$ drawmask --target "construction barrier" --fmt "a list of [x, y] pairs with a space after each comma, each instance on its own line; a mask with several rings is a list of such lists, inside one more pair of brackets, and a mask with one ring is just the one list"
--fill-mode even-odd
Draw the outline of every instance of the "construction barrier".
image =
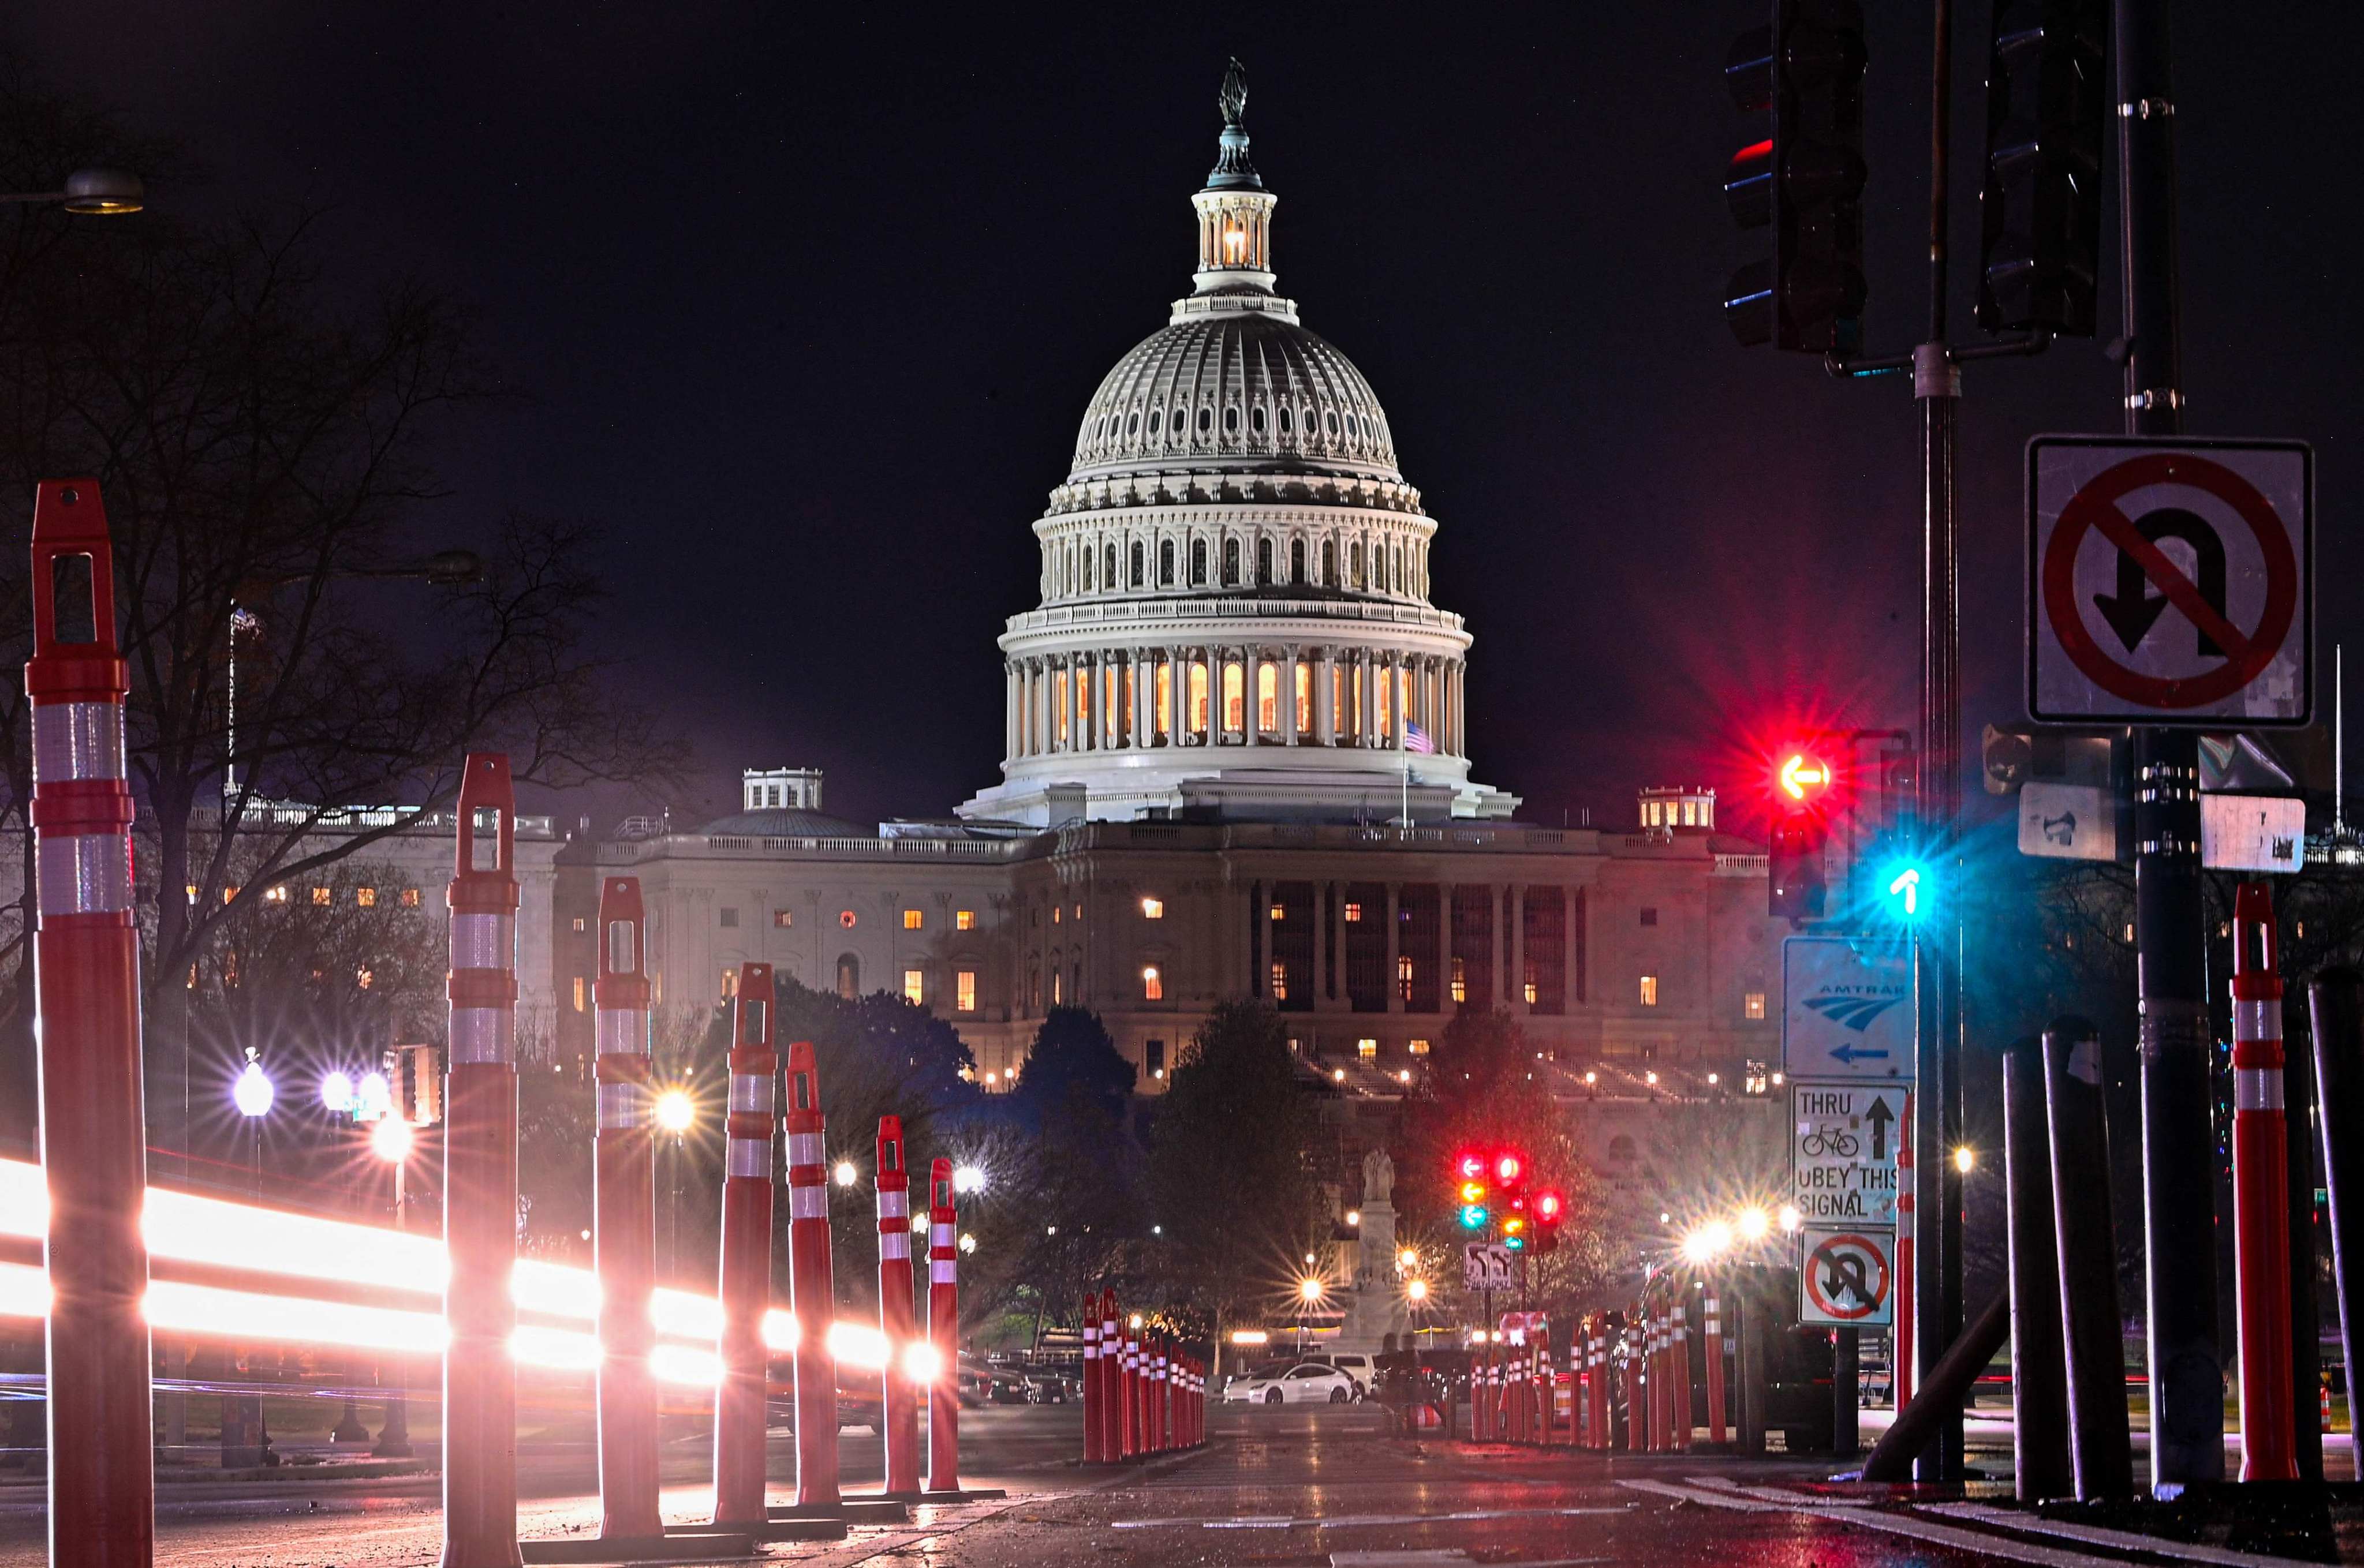
[[766, 1523], [765, 1449], [768, 1354], [763, 1325], [770, 1306], [777, 1055], [774, 1043], [775, 990], [771, 965], [748, 962], [739, 970], [726, 1118], [727, 1152], [721, 1198], [719, 1300], [721, 1307], [714, 1426], [715, 1525], [719, 1528], [760, 1528]]
[[928, 1332], [946, 1373], [931, 1384], [929, 1405], [929, 1458], [927, 1491], [938, 1493], [959, 1491], [956, 1382], [959, 1345], [956, 1229], [957, 1225], [953, 1161], [942, 1157], [932, 1161], [930, 1181], [930, 1262]]
[[2298, 1480], [2292, 1357], [2288, 1134], [2284, 1111], [2284, 1058], [2281, 1020], [2283, 985], [2278, 973], [2276, 928], [2269, 890], [2263, 882], [2247, 882], [2236, 889], [2231, 983], [2235, 1095], [2232, 1144], [2243, 1482]]
[[130, 837], [134, 805], [125, 778], [124, 720], [128, 670], [117, 649], [110, 536], [95, 481], [41, 481], [35, 500], [29, 585], [35, 643], [24, 674], [31, 709], [34, 837], [39, 913], [34, 951], [42, 1151], [48, 1186], [48, 1509], [50, 1562], [142, 1568], [155, 1556], [150, 1329], [141, 1309], [151, 1273], [140, 1228], [146, 1184], [138, 934], [133, 908]]
[[644, 909], [636, 877], [603, 878], [598, 911], [597, 974], [595, 984], [596, 1088], [594, 1260], [599, 1292], [597, 1410], [603, 1540], [660, 1538], [658, 1398], [648, 1359], [656, 1340], [650, 1310], [654, 1286], [654, 1154], [649, 1047], [650, 984], [644, 970]]
[[[915, 1289], [909, 1196], [909, 1176], [899, 1117], [882, 1116], [877, 1129], [875, 1184], [878, 1240], [880, 1328], [888, 1348], [911, 1346], [915, 1333]], [[921, 1356], [916, 1369], [907, 1348], [901, 1365], [892, 1360], [881, 1370], [885, 1494], [890, 1497], [914, 1497], [920, 1493], [919, 1386], [954, 1373], [953, 1369], [933, 1364], [934, 1356]]]
[[[791, 1315], [797, 1330], [794, 1359], [797, 1465], [796, 1504], [802, 1508], [835, 1507], [840, 1503], [836, 1437], [837, 1373], [828, 1332], [834, 1315], [833, 1269], [828, 1208], [825, 1128], [812, 1044], [800, 1040], [790, 1044], [786, 1073]], [[949, 1387], [956, 1373], [956, 1361], [949, 1354], [931, 1388]]]

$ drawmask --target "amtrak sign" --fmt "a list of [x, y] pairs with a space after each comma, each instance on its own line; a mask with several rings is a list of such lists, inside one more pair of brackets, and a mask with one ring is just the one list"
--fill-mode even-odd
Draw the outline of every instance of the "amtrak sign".
[[1911, 1080], [1914, 1073], [1915, 1018], [1912, 956], [1908, 943], [1884, 939], [1794, 935], [1783, 942], [1782, 1069], [1790, 1079], [1805, 1082], [1877, 1083]]

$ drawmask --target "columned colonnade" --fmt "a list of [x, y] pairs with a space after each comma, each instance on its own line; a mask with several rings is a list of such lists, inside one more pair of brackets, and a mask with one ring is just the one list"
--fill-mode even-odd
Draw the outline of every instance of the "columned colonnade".
[[1403, 742], [1399, 728], [1407, 715], [1439, 754], [1464, 756], [1464, 662], [1450, 656], [1368, 647], [1189, 643], [1158, 647], [1132, 646], [1023, 656], [1006, 662], [1006, 755], [1010, 758], [1178, 746], [1313, 746], [1392, 751]]

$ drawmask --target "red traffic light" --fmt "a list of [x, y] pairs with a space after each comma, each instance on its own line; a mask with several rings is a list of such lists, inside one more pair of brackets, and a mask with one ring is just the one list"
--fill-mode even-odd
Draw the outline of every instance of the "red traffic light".
[[1486, 1156], [1474, 1151], [1464, 1151], [1455, 1156], [1455, 1170], [1458, 1178], [1463, 1181], [1479, 1180], [1485, 1176], [1487, 1169]]
[[1564, 1205], [1559, 1194], [1547, 1191], [1538, 1195], [1533, 1201], [1533, 1207], [1539, 1220], [1547, 1223], [1555, 1221], [1560, 1218]]
[[1812, 748], [1797, 747], [1785, 749], [1776, 764], [1775, 776], [1777, 797], [1786, 805], [1798, 806], [1819, 800], [1833, 785], [1835, 776], [1834, 767]]
[[1515, 1152], [1506, 1151], [1497, 1156], [1494, 1168], [1497, 1180], [1505, 1184], [1513, 1184], [1519, 1181], [1523, 1173], [1524, 1165], [1522, 1157]]

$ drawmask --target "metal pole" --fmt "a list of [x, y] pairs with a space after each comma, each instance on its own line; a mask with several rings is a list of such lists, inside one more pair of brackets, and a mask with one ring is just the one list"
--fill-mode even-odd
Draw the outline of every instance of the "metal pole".
[[[715, 1526], [725, 1528], [759, 1528], [768, 1521], [765, 1500], [768, 1353], [764, 1327], [771, 1298], [777, 1062], [775, 1037], [775, 988], [771, 965], [746, 962], [739, 969], [726, 1120], [727, 1160], [721, 1196], [719, 1301], [721, 1311], [714, 1427]], [[832, 1399], [829, 1436], [833, 1448], [835, 1410]]]
[[2068, 1404], [2061, 1295], [2054, 1214], [2042, 1040], [2030, 1036], [2015, 1041], [2004, 1051], [2002, 1082], [2013, 1358], [2014, 1477], [2018, 1500], [2027, 1503], [2068, 1495], [2073, 1481], [2068, 1444]]
[[[519, 889], [514, 872], [515, 795], [507, 755], [474, 752], [466, 758], [458, 803], [457, 865], [450, 888], [451, 962], [445, 1137], [445, 1232], [450, 1262], [445, 1307], [451, 1336], [444, 1358], [443, 1568], [518, 1568], [515, 1363], [509, 1348], [518, 1313], [509, 1284], [516, 1260], [518, 1220], [518, 1077], [515, 1061], [515, 929]], [[496, 826], [492, 864], [479, 868], [475, 818], [481, 811], [492, 814]]]
[[[407, 1385], [409, 1366], [402, 1357], [396, 1356], [380, 1359], [380, 1382], [386, 1382], [386, 1366], [392, 1365], [392, 1382], [386, 1393], [384, 1421], [373, 1450], [374, 1458], [407, 1458], [413, 1455], [407, 1421]], [[393, 1162], [394, 1228], [397, 1234], [406, 1229], [406, 1157]]]
[[138, 934], [133, 908], [130, 849], [133, 801], [124, 776], [123, 717], [128, 671], [117, 650], [110, 536], [95, 481], [41, 481], [37, 489], [30, 558], [35, 648], [24, 673], [31, 706], [39, 909], [34, 945], [42, 1152], [50, 1199], [45, 1256], [52, 1300], [47, 1320], [49, 1561], [100, 1568], [144, 1568], [155, 1559], [151, 1340], [141, 1307], [150, 1269], [139, 1224], [146, 1192]]
[[2108, 1149], [2098, 1035], [2090, 1020], [2068, 1017], [2054, 1020], [2044, 1038], [2055, 1234], [2064, 1308], [2064, 1345], [2070, 1418], [2070, 1445], [2076, 1496], [2081, 1500], [2126, 1495], [2134, 1489], [2110, 1196]]
[[[2321, 972], [2309, 986], [2311, 1026], [2324, 1152], [2324, 1183], [2328, 1194], [2330, 1229], [2344, 1364], [2347, 1370], [2351, 1435], [2355, 1429], [2358, 1390], [2359, 1353], [2364, 1353], [2364, 1187], [2356, 1184], [2364, 1175], [2364, 974], [2344, 965]], [[2351, 1475], [2364, 1480], [2364, 1452], [2351, 1447]]]
[[1860, 1374], [1859, 1329], [1842, 1327], [1834, 1330], [1833, 1388], [1834, 1408], [1834, 1454], [1844, 1457], [1857, 1453], [1860, 1441], [1858, 1392]]
[[663, 1534], [659, 1500], [658, 1394], [647, 1362], [655, 1340], [649, 1312], [654, 1285], [653, 1156], [649, 1044], [650, 985], [644, 967], [643, 909], [637, 877], [604, 878], [598, 909], [597, 971], [595, 982], [596, 1083], [594, 1262], [599, 1286], [599, 1361], [596, 1391], [603, 1538], [644, 1540]]
[[[2200, 860], [2196, 737], [2192, 732], [2147, 729], [2135, 732], [2135, 912], [2143, 1109], [2149, 1400], [2153, 1485], [2221, 1479], [2224, 1426], [2218, 1338], [2214, 1227], [2197, 1221], [2214, 1213], [2214, 1166]], [[2128, 434], [2173, 436], [2182, 427], [2169, 18], [2167, 0], [2114, 0], [2125, 326], [2124, 408]]]

